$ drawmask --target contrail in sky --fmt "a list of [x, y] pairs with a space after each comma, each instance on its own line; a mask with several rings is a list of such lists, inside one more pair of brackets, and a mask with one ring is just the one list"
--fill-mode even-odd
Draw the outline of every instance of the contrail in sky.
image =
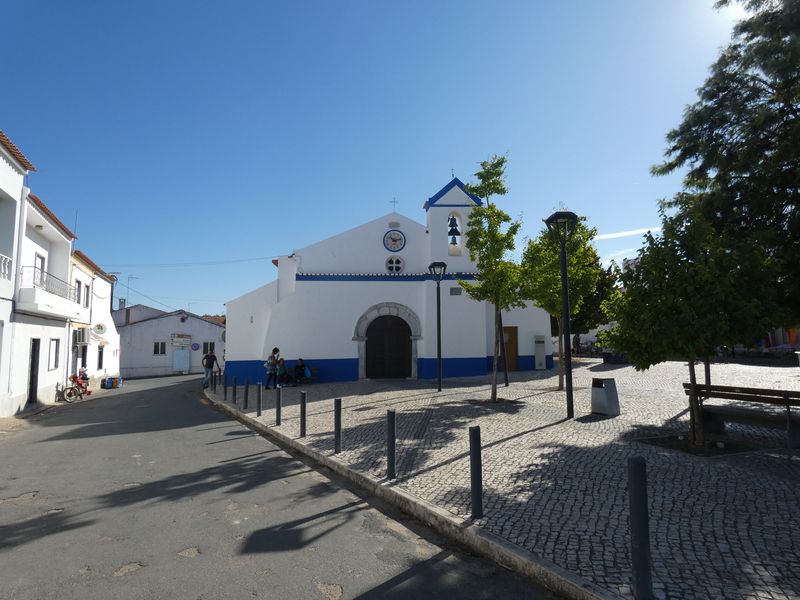
[[648, 232], [656, 233], [661, 231], [661, 227], [644, 228], [633, 230], [597, 235], [594, 239], [595, 241], [628, 237], [639, 235], [642, 235]]

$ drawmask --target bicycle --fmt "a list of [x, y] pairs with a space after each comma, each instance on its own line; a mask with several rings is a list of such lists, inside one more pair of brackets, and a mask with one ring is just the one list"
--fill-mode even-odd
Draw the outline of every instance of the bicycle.
[[92, 392], [88, 389], [88, 385], [80, 380], [75, 375], [71, 375], [69, 380], [72, 385], [64, 386], [59, 386], [58, 382], [56, 386], [56, 401], [62, 401], [68, 403], [74, 402], [76, 400], [82, 400], [86, 396], [90, 396]]

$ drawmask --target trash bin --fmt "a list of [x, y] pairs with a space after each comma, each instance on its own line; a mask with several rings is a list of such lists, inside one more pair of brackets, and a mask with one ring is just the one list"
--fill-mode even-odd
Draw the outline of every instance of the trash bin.
[[591, 413], [601, 414], [611, 416], [618, 416], [620, 413], [620, 409], [617, 391], [614, 378], [592, 378]]

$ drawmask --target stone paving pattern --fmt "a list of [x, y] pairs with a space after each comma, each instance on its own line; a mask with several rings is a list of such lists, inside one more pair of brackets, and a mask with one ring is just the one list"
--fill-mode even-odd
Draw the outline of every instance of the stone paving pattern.
[[[575, 420], [566, 420], [565, 393], [556, 391], [556, 371], [512, 373], [510, 386], [497, 388], [503, 402], [491, 404], [488, 377], [446, 381], [441, 394], [427, 381], [371, 381], [306, 385], [308, 404], [306, 445], [326, 453], [333, 453], [333, 397], [343, 397], [343, 450], [339, 457], [354, 468], [380, 478], [385, 476], [386, 409], [397, 411], [397, 482], [392, 484], [466, 519], [470, 512], [468, 426], [481, 426], [485, 516], [477, 524], [624, 597], [631, 597], [627, 486], [627, 458], [639, 454], [647, 460], [650, 507], [654, 591], [657, 598], [800, 599], [800, 454], [786, 450], [782, 431], [729, 425], [730, 435], [758, 445], [762, 450], [707, 458], [642, 442], [642, 438], [689, 432], [687, 400], [680, 384], [689, 379], [686, 363], [664, 363], [641, 373], [628, 366], [604, 365], [597, 360], [581, 359], [574, 364]], [[716, 364], [712, 366], [712, 383], [783, 389], [800, 389], [800, 368]], [[591, 379], [597, 377], [615, 378], [623, 414], [612, 419], [591, 414]], [[296, 439], [299, 435], [299, 388], [283, 388], [281, 432]], [[264, 392], [263, 423], [275, 426], [275, 390]], [[255, 388], [251, 388], [249, 414], [255, 415]]]

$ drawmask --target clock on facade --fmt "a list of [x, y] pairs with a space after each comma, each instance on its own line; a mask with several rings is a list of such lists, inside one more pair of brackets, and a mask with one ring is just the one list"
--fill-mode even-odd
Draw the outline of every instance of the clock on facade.
[[400, 230], [388, 230], [383, 237], [383, 243], [386, 249], [393, 252], [398, 252], [404, 248], [406, 241], [405, 235]]

